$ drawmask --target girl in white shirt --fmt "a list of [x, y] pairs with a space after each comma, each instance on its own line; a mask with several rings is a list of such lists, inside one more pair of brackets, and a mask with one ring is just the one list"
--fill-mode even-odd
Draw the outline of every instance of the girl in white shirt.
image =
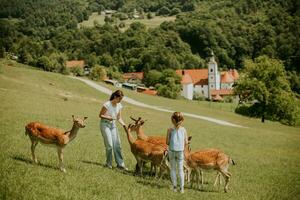
[[172, 189], [177, 192], [176, 186], [177, 188], [177, 185], [176, 166], [178, 166], [178, 168], [180, 191], [182, 193], [184, 193], [184, 173], [183, 169], [184, 155], [184, 148], [188, 141], [187, 139], [187, 135], [186, 131], [184, 127], [182, 127], [182, 123], [184, 119], [181, 113], [179, 112], [174, 112], [171, 118], [172, 124], [173, 122], [174, 127], [168, 129], [167, 134], [167, 143], [169, 146], [169, 154], [168, 152], [171, 168], [171, 178], [173, 186]]
[[123, 97], [124, 96], [122, 90], [118, 90], [113, 93], [112, 93], [110, 98], [109, 101], [105, 102], [102, 107], [99, 116], [101, 118], [100, 123], [100, 129], [103, 137], [106, 150], [106, 166], [111, 169], [112, 169], [112, 153], [114, 153], [115, 160], [119, 169], [128, 170], [125, 166], [121, 150], [119, 134], [116, 125], [116, 121], [118, 121], [123, 127], [127, 127], [122, 119], [121, 114], [122, 104], [119, 102], [121, 102]]

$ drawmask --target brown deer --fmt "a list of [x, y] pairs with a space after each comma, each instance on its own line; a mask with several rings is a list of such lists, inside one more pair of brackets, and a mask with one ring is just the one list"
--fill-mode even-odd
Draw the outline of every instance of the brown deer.
[[221, 182], [220, 176], [222, 175], [224, 177], [225, 181], [224, 191], [227, 192], [228, 190], [228, 184], [230, 180], [231, 174], [228, 170], [229, 166], [230, 163], [235, 164], [233, 160], [230, 157], [220, 150], [216, 149], [199, 150], [194, 152], [191, 152], [189, 147], [185, 149], [185, 158], [187, 166], [188, 166], [193, 173], [196, 173], [197, 179], [197, 187], [199, 188], [200, 173], [201, 175], [201, 181], [203, 185], [202, 169], [208, 170], [211, 169], [218, 171], [218, 172], [214, 185], [216, 185], [218, 179], [218, 177]]
[[168, 146], [166, 143], [166, 137], [164, 136], [149, 136], [145, 135], [143, 130], [142, 127], [142, 125], [146, 122], [140, 117], [137, 119], [132, 118], [134, 117], [130, 117], [135, 123], [135, 125], [139, 125], [139, 127], [137, 131], [136, 130], [137, 136], [137, 138], [154, 144], [159, 144], [166, 148], [167, 150]]
[[[144, 125], [145, 121], [140, 117], [137, 118], [139, 119], [134, 119], [131, 115], [130, 118], [134, 121], [135, 125], [135, 131], [137, 135], [137, 138], [148, 142], [150, 143], [159, 145], [163, 147], [166, 151], [168, 150], [168, 146], [166, 143], [166, 137], [162, 136], [149, 136], [145, 135], [143, 130], [142, 127]], [[151, 163], [151, 166], [150, 173], [152, 173], [154, 168], [154, 172], [156, 175], [157, 171], [157, 167], [159, 167], [153, 164], [155, 163]], [[138, 170], [138, 164], [136, 167], [136, 170]], [[143, 166], [145, 163], [146, 162], [143, 162]]]
[[167, 152], [165, 148], [159, 145], [150, 143], [146, 141], [139, 139], [134, 139], [132, 135], [131, 134], [132, 131], [136, 131], [136, 130], [138, 126], [136, 125], [129, 124], [127, 129], [124, 125], [125, 133], [126, 131], [128, 141], [130, 145], [131, 151], [136, 159], [139, 169], [140, 174], [142, 177], [143, 169], [143, 162], [150, 162], [160, 167], [160, 171], [159, 178], [161, 175], [162, 171], [168, 167], [166, 156], [167, 156]]
[[25, 127], [25, 135], [28, 135], [31, 141], [31, 146], [32, 160], [36, 163], [38, 163], [37, 159], [35, 155], [35, 149], [37, 145], [39, 142], [43, 144], [53, 146], [57, 148], [57, 150], [59, 161], [59, 168], [62, 172], [66, 172], [66, 170], [63, 163], [63, 148], [76, 137], [78, 132], [79, 128], [84, 128], [85, 126], [84, 122], [88, 118], [86, 117], [85, 116], [83, 120], [79, 118], [74, 118], [74, 115], [72, 115], [73, 121], [73, 125], [70, 131], [64, 131], [60, 129], [56, 128], [49, 127], [41, 123], [37, 122], [32, 122], [28, 123]]

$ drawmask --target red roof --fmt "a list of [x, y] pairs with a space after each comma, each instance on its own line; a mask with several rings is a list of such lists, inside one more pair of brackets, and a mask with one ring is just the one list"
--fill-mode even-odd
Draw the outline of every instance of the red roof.
[[222, 72], [221, 75], [221, 83], [233, 83], [234, 82], [234, 78], [230, 72]]
[[210, 90], [212, 96], [221, 95], [221, 96], [224, 95], [232, 95], [233, 94], [233, 90], [231, 89], [223, 89], [217, 90], [214, 89]]
[[184, 74], [181, 81], [181, 84], [188, 84], [193, 83], [193, 81], [190, 75], [188, 74]]
[[235, 80], [237, 80], [239, 78], [239, 74], [237, 70], [235, 69], [231, 69], [230, 72], [234, 79]]
[[185, 70], [176, 70], [176, 74], [183, 76], [183, 74], [188, 74], [191, 78], [194, 85], [207, 85], [208, 83], [208, 69], [187, 69]]
[[73, 60], [69, 61], [66, 61], [66, 67], [69, 67], [70, 68], [78, 66], [83, 68], [85, 65], [85, 64], [84, 60]]
[[144, 76], [144, 73], [142, 72], [134, 72], [130, 73], [124, 73], [122, 76], [125, 81], [131, 79], [137, 79], [142, 80]]
[[155, 96], [157, 95], [157, 91], [156, 90], [152, 90], [149, 89], [145, 90], [142, 92], [140, 93], [142, 93]]

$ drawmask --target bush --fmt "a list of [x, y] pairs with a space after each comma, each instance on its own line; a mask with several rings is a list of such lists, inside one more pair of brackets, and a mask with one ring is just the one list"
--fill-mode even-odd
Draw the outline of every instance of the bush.
[[182, 11], [180, 9], [175, 7], [175, 8], [172, 9], [170, 15], [176, 15], [180, 13]]
[[224, 102], [228, 103], [232, 103], [233, 101], [233, 97], [231, 96], [226, 96], [223, 98]]
[[152, 13], [150, 11], [147, 15], [147, 19], [152, 19], [153, 17]]
[[83, 76], [84, 74], [84, 72], [82, 68], [78, 66], [74, 66], [76, 67], [72, 67], [70, 70], [71, 73], [76, 76]]
[[125, 27], [125, 23], [123, 22], [122, 22], [118, 25], [120, 29], [121, 28], [124, 28]]
[[158, 15], [162, 15], [166, 16], [170, 14], [170, 12], [171, 12], [169, 8], [165, 6], [164, 6], [158, 10]]
[[106, 69], [105, 68], [98, 65], [92, 68], [89, 78], [90, 76], [90, 79], [98, 81], [98, 80], [102, 80], [107, 77]]
[[205, 96], [204, 96], [200, 93], [194, 93], [193, 98], [193, 100], [204, 101], [206, 100]]
[[111, 68], [107, 68], [107, 76], [111, 79], [118, 80], [119, 82], [123, 82], [123, 78], [121, 73], [119, 72], [117, 67], [109, 67]]

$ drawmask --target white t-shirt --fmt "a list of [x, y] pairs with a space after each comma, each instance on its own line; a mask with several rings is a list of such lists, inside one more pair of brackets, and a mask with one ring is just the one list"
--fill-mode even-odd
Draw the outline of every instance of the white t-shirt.
[[117, 103], [116, 106], [113, 106], [111, 102], [112, 101], [108, 101], [103, 104], [103, 105], [107, 110], [108, 111], [104, 114], [107, 116], [109, 116], [113, 118], [113, 119], [117, 119], [117, 116], [120, 111], [123, 107], [121, 103]]

